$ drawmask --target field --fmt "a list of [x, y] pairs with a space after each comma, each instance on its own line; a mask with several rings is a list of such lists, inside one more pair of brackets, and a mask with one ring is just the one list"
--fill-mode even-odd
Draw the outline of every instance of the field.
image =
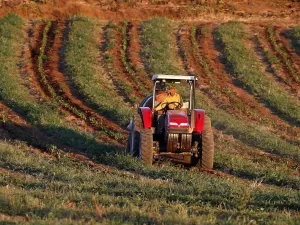
[[[266, 1], [259, 10], [258, 1], [235, 1], [168, 1], [72, 1], [62, 1], [56, 4], [52, 1], [0, 1], [0, 224], [299, 224], [300, 214], [300, 27], [299, 1]], [[135, 111], [135, 106], [151, 93], [151, 76], [156, 73], [192, 75], [198, 77], [196, 106], [205, 110], [212, 120], [215, 143], [215, 162], [213, 171], [201, 171], [197, 168], [188, 168], [168, 162], [158, 163], [151, 167], [126, 154], [128, 132], [126, 128]]]

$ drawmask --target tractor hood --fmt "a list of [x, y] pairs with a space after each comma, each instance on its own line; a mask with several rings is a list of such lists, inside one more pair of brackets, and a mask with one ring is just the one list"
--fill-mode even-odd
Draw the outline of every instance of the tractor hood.
[[176, 110], [168, 110], [166, 114], [166, 128], [171, 132], [175, 130], [188, 132], [190, 128], [190, 126], [188, 117], [184, 111]]

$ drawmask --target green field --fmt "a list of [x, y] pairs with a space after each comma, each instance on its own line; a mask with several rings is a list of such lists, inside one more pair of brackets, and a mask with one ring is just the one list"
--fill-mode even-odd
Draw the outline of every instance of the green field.
[[[75, 17], [67, 21], [53, 21], [43, 20], [29, 21], [11, 14], [0, 19], [0, 224], [295, 224], [299, 224], [300, 194], [300, 175], [299, 171], [300, 155], [300, 101], [291, 95], [262, 68], [254, 49], [246, 43], [251, 36], [245, 23], [233, 21], [215, 25], [215, 30], [205, 29], [211, 36], [222, 59], [218, 63], [225, 68], [223, 72], [233, 79], [232, 84], [240, 88], [249, 96], [254, 96], [255, 105], [262, 105], [269, 113], [259, 116], [268, 118], [261, 121], [251, 121], [246, 114], [234, 114], [227, 108], [220, 108], [215, 96], [227, 96], [227, 92], [219, 92], [208, 58], [209, 52], [205, 55], [197, 49], [201, 47], [197, 40], [199, 22], [179, 22], [164, 18], [145, 19], [137, 25], [138, 39], [131, 39], [131, 20], [121, 22]], [[135, 111], [135, 106], [148, 92], [143, 79], [135, 69], [135, 64], [141, 64], [149, 78], [156, 73], [187, 75], [191, 71], [198, 76], [199, 82], [210, 77], [210, 93], [197, 86], [196, 106], [205, 110], [212, 120], [215, 142], [215, 159], [213, 171], [201, 171], [197, 168], [190, 168], [168, 162], [158, 162], [151, 166], [146, 166], [141, 161], [126, 154], [127, 136], [126, 127]], [[289, 49], [299, 53], [299, 26], [288, 31]], [[191, 34], [190, 43], [185, 43], [180, 32], [186, 26]], [[131, 61], [129, 50], [135, 41], [140, 47], [132, 50], [139, 60]], [[194, 55], [201, 71], [191, 64], [188, 55]], [[238, 94], [230, 107], [238, 107], [235, 103], [242, 104], [243, 99], [238, 99]], [[297, 76], [297, 72], [292, 73], [287, 70], [287, 74]], [[56, 78], [56, 73], [61, 73], [63, 78]], [[38, 90], [43, 99], [36, 98]], [[293, 58], [289, 63], [298, 61]]]

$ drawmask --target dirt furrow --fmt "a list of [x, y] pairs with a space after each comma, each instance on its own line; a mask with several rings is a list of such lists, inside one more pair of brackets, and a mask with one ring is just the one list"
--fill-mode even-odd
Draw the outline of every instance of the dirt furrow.
[[[122, 133], [122, 134], [126, 133], [120, 126], [114, 123], [99, 115], [90, 108], [85, 105], [81, 100], [74, 97], [66, 80], [64, 74], [60, 72], [60, 63], [61, 61], [59, 53], [61, 50], [62, 35], [65, 28], [65, 24], [60, 22], [53, 22], [48, 33], [48, 37], [45, 54], [47, 59], [43, 66], [45, 74], [47, 80], [55, 91], [57, 95], [61, 96], [62, 99], [66, 104], [63, 105], [65, 109], [75, 116], [82, 115], [82, 119], [84, 118], [85, 122], [91, 127], [97, 130], [108, 130], [114, 132]], [[77, 115], [74, 111], [79, 113]]]
[[38, 102], [48, 101], [49, 99], [44, 91], [40, 82], [34, 71], [38, 71], [38, 57], [40, 53], [40, 49], [42, 37], [42, 32], [45, 28], [45, 24], [41, 22], [36, 22], [30, 21], [27, 25], [25, 35], [25, 42], [23, 51], [21, 59], [21, 64], [23, 64], [26, 66], [23, 66], [20, 73], [23, 80], [24, 80], [24, 84], [28, 89], [32, 97]]
[[34, 127], [29, 124], [16, 113], [1, 102], [0, 103], [0, 125], [3, 130], [9, 135], [9, 139], [23, 141], [25, 141], [27, 144], [39, 147], [45, 150], [47, 150], [49, 146], [53, 145], [54, 146], [60, 146], [60, 148], [65, 149], [69, 149], [64, 146], [60, 145], [57, 141], [44, 135], [40, 130]]
[[267, 76], [271, 79], [276, 82], [277, 85], [288, 93], [292, 97], [296, 100], [299, 100], [300, 94], [299, 90], [298, 85], [290, 80], [283, 67], [281, 64], [280, 60], [277, 56], [269, 42], [267, 36], [266, 32], [266, 28], [262, 26], [249, 26], [248, 29], [249, 29], [248, 33], [253, 35], [251, 39], [253, 43], [251, 45], [255, 51], [258, 58], [262, 63], [265, 67], [264, 71]]
[[[140, 100], [144, 98], [144, 93], [141, 92], [139, 87], [137, 83], [131, 76], [136, 74], [131, 75], [128, 69], [131, 69], [129, 65], [127, 70], [125, 63], [126, 60], [128, 64], [128, 57], [127, 50], [125, 50], [125, 54], [126, 55], [122, 56], [121, 52], [124, 44], [123, 41], [128, 41], [128, 35], [127, 37], [129, 27], [126, 27], [126, 31], [124, 35], [121, 32], [117, 31], [116, 35], [116, 39], [115, 46], [113, 50], [113, 55], [115, 60], [113, 62], [114, 70], [115, 70], [117, 74], [117, 79], [120, 81], [124, 80], [123, 81], [127, 83], [128, 88], [132, 89], [132, 91], [128, 97], [130, 98], [128, 99], [135, 99], [135, 98]], [[121, 28], [121, 23], [120, 26]]]
[[[22, 55], [25, 56], [20, 59], [21, 61], [21, 65], [25, 64], [27, 66], [21, 67], [20, 72], [21, 76], [25, 82], [25, 86], [28, 88], [31, 95], [38, 102], [51, 101], [51, 98], [48, 87], [47, 89], [42, 81], [41, 72], [39, 66], [39, 57], [41, 53], [41, 49], [43, 36], [43, 32], [46, 26], [44, 22], [34, 23], [30, 22], [27, 27], [26, 31], [26, 41]], [[60, 111], [63, 116], [65, 116], [65, 121], [73, 127], [80, 130], [84, 132], [88, 132], [94, 135], [96, 139], [104, 141], [116, 142], [105, 135], [99, 135], [99, 132], [89, 125], [84, 121], [74, 116], [69, 113], [64, 109], [60, 107]]]
[[136, 22], [132, 22], [128, 23], [128, 25], [129, 29], [128, 30], [128, 48], [127, 52], [129, 61], [130, 61], [134, 71], [135, 71], [136, 75], [147, 91], [151, 92], [152, 90], [152, 84], [150, 80], [150, 78], [145, 71], [145, 70], [144, 66], [140, 59], [141, 45], [139, 39], [139, 29], [140, 23]]
[[[287, 53], [282, 50], [278, 44], [278, 40], [276, 37], [275, 33], [276, 33], [274, 28], [272, 27], [262, 27], [259, 32], [259, 36], [267, 42], [265, 45], [268, 51], [272, 52], [273, 57], [275, 56], [278, 60], [277, 64], [278, 68], [280, 66], [281, 71], [279, 75], [282, 80], [291, 88], [291, 89], [293, 93], [294, 91], [299, 99], [299, 92], [298, 94], [299, 86], [299, 79], [297, 78], [300, 74], [294, 74], [295, 72], [292, 64], [290, 67], [287, 63], [287, 61], [290, 61], [290, 57], [287, 54]], [[274, 33], [274, 37], [270, 36], [270, 32]], [[283, 52], [280, 55], [279, 49]], [[286, 58], [282, 55], [283, 53], [286, 57]], [[297, 75], [297, 77], [294, 76]]]
[[274, 49], [271, 44], [267, 34], [266, 28], [263, 26], [248, 26], [248, 34], [253, 34], [251, 37], [252, 43], [250, 44], [255, 50], [257, 56], [259, 60], [264, 66], [264, 70], [266, 75], [271, 79], [276, 82], [277, 85], [284, 90], [296, 101], [300, 101], [300, 86], [297, 82], [293, 81], [284, 67], [283, 63]]
[[[258, 101], [255, 97], [242, 88], [238, 82], [226, 73], [226, 69], [222, 59], [220, 57], [218, 43], [215, 41], [211, 32], [209, 32], [206, 38], [204, 38], [204, 34], [199, 40], [201, 48], [200, 49], [201, 54], [207, 57], [207, 63], [211, 66], [213, 74], [215, 74], [214, 78], [220, 86], [220, 89], [222, 93], [228, 96], [230, 100], [229, 107], [234, 107], [239, 109], [242, 116], [241, 118], [249, 120], [257, 123], [258, 124], [265, 124], [269, 127], [270, 131], [278, 135], [282, 138], [288, 141], [299, 143], [300, 139], [299, 135], [300, 129], [292, 126], [286, 122], [282, 120], [263, 104]], [[212, 31], [214, 30], [214, 26], [210, 24], [209, 29]], [[203, 39], [207, 40], [205, 42]]]
[[267, 115], [272, 113], [263, 106], [264, 105], [259, 104], [255, 98], [243, 89], [241, 88], [239, 83], [226, 72], [226, 68], [218, 50], [218, 45], [215, 41], [212, 33], [215, 28], [214, 24], [206, 24], [208, 25], [198, 27], [199, 33], [198, 31], [197, 40], [199, 44], [200, 48], [199, 50], [201, 55], [204, 57], [206, 62], [209, 66], [211, 70], [212, 78], [216, 83], [215, 87], [220, 94], [221, 98], [218, 97], [215, 101], [217, 101], [217, 105], [222, 106], [223, 105], [228, 106], [224, 108], [230, 113], [233, 113], [239, 116], [245, 117], [253, 121], [259, 121], [263, 119]]
[[180, 26], [177, 32], [176, 37], [176, 42], [178, 47], [178, 51], [181, 58], [183, 62], [183, 66], [188, 75], [190, 75], [197, 76], [200, 87], [207, 87], [203, 90], [207, 91], [210, 86], [211, 83], [209, 78], [205, 73], [204, 69], [198, 62], [199, 59], [193, 50], [194, 50], [193, 45], [190, 38], [191, 34], [191, 27], [189, 26]]
[[[300, 58], [299, 56], [294, 49], [290, 47], [290, 42], [287, 36], [288, 36], [288, 28], [280, 27], [278, 27], [276, 26], [274, 31], [275, 33], [276, 38], [280, 46], [287, 54], [293, 65], [292, 65], [297, 72], [297, 74], [300, 80]], [[299, 88], [300, 90], [300, 85]]]
[[[294, 128], [281, 120], [262, 104], [257, 101], [254, 97], [240, 87], [238, 83], [226, 73], [226, 69], [220, 58], [220, 54], [218, 50], [217, 43], [215, 43], [212, 33], [215, 26], [212, 24], [197, 26], [196, 36], [199, 49], [195, 49], [191, 40], [191, 28], [187, 27], [182, 31], [180, 37], [182, 41], [183, 52], [181, 53], [186, 59], [184, 63], [187, 71], [190, 74], [200, 74], [199, 80], [206, 95], [213, 100], [217, 107], [225, 110], [229, 113], [235, 115], [241, 119], [245, 119], [258, 124], [267, 124], [269, 130], [284, 139], [291, 142], [299, 141], [296, 136], [300, 131], [300, 129]], [[191, 55], [186, 49], [194, 49]], [[198, 57], [194, 54], [200, 54]]]

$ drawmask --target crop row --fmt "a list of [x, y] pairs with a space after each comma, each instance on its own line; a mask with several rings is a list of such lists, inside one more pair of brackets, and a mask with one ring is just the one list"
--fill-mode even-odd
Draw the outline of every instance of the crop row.
[[271, 69], [271, 72], [275, 74], [278, 79], [282, 81], [287, 85], [291, 84], [290, 83], [289, 79], [286, 77], [281, 75], [280, 77], [281, 72], [280, 67], [281, 69], [281, 62], [280, 60], [272, 50], [267, 49], [265, 45], [263, 44], [262, 40], [259, 36], [255, 36], [255, 41], [262, 54], [268, 65]]
[[[292, 128], [287, 124], [282, 124], [280, 120], [280, 125], [276, 122], [278, 119], [272, 116], [260, 115], [259, 111], [263, 110], [263, 106], [261, 106], [255, 100], [250, 102], [247, 93], [237, 96], [233, 89], [234, 89], [233, 84], [226, 80], [225, 74], [219, 74], [218, 69], [216, 73], [214, 73], [210, 66], [210, 61], [206, 58], [212, 55], [204, 56], [207, 53], [205, 48], [199, 46], [200, 41], [209, 42], [208, 38], [210, 34], [206, 32], [210, 32], [206, 26], [201, 27], [201, 35], [200, 37], [195, 26], [191, 26], [190, 33], [185, 30], [184, 29], [178, 41], [180, 50], [185, 67], [190, 71], [189, 73], [198, 76], [198, 74], [203, 74], [199, 78], [201, 84], [209, 83], [209, 88], [203, 88], [203, 92], [210, 98], [212, 99], [219, 109], [223, 109], [228, 113], [235, 115], [239, 118], [245, 119], [249, 122], [249, 118], [254, 122], [258, 120], [259, 122], [255, 122], [260, 126], [270, 127], [271, 131], [279, 136], [286, 134], [288, 135], [284, 137], [289, 141], [297, 143], [294, 136], [297, 131]], [[210, 48], [209, 44], [207, 47]]]
[[[248, 105], [247, 102], [243, 102], [229, 86], [223, 83], [219, 83], [218, 79], [215, 78], [216, 74], [214, 74], [210, 66], [206, 56], [204, 56], [199, 51], [200, 47], [197, 40], [198, 34], [196, 34], [197, 30], [196, 26], [191, 26], [190, 37], [192, 45], [192, 51], [196, 59], [198, 64], [203, 68], [205, 75], [209, 78], [210, 84], [209, 93], [216, 97], [214, 98], [219, 100], [221, 96], [229, 99], [230, 105], [226, 106], [225, 107], [226, 103], [221, 101], [224, 108], [231, 110], [233, 104], [236, 108], [234, 110], [243, 112], [246, 116], [251, 118], [255, 120], [259, 120], [265, 122], [265, 118], [259, 116], [257, 112], [253, 110], [253, 108]], [[206, 32], [210, 32], [207, 27], [201, 27], [201, 35], [206, 40]]]
[[120, 28], [111, 21], [105, 26], [103, 36], [104, 40], [103, 51], [103, 65], [106, 69], [110, 77], [117, 88], [119, 93], [118, 94], [122, 96], [125, 100], [133, 105], [138, 103], [139, 99], [135, 95], [133, 88], [129, 81], [123, 76], [122, 71], [117, 71], [121, 65], [118, 65], [118, 60], [116, 56], [119, 52], [115, 52], [119, 45], [118, 41], [120, 33]]
[[269, 79], [261, 72], [254, 51], [244, 46], [242, 41], [245, 35], [244, 33], [242, 24], [235, 22], [229, 22], [219, 26], [216, 33], [217, 37], [222, 43], [225, 59], [231, 75], [238, 79], [242, 84], [246, 88], [252, 92], [252, 94], [259, 96], [262, 99], [273, 109], [277, 111], [281, 116], [295, 125], [300, 124], [300, 108], [294, 100], [289, 97], [287, 93], [283, 92], [276, 84], [275, 82]]
[[9, 15], [1, 20], [0, 27], [1, 42], [0, 55], [0, 97], [2, 101], [16, 112], [24, 117], [27, 122], [31, 124], [40, 124], [44, 126], [45, 118], [52, 124], [57, 124], [58, 120], [55, 113], [49, 113], [50, 109], [49, 105], [43, 104], [40, 106], [33, 102], [28, 92], [21, 86], [22, 80], [17, 76], [14, 75], [19, 73], [18, 62], [18, 49], [22, 49], [22, 45], [24, 42], [23, 31], [24, 25], [24, 21], [18, 17], [14, 15]]
[[62, 97], [57, 95], [55, 90], [54, 89], [50, 84], [44, 72], [44, 67], [45, 59], [48, 57], [45, 55], [45, 51], [47, 44], [48, 36], [48, 32], [49, 32], [52, 25], [53, 24], [49, 21], [48, 21], [43, 31], [42, 42], [41, 41], [40, 53], [38, 57], [38, 71], [40, 76], [40, 80], [43, 85], [46, 89], [47, 91], [55, 100], [58, 103], [62, 106], [67, 109], [80, 118], [84, 120], [86, 120], [87, 119], [84, 113], [83, 113], [79, 110], [73, 106], [67, 103]]
[[[53, 103], [41, 102], [37, 104], [31, 96], [28, 89], [22, 85], [22, 80], [19, 75], [19, 53], [24, 43], [24, 23], [18, 16], [10, 15], [0, 20], [0, 47], [0, 56], [4, 56], [6, 57], [1, 59], [0, 70], [0, 97], [4, 103], [19, 115], [27, 122], [32, 125], [34, 129], [37, 129], [46, 136], [50, 137], [55, 141], [54, 145], [58, 145], [67, 146], [86, 153], [102, 154], [115, 148], [113, 147], [115, 146], [99, 144], [90, 134], [82, 133], [70, 127], [62, 121], [57, 110]], [[43, 139], [40, 140], [34, 133], [31, 135], [31, 129], [25, 131], [6, 120], [5, 126], [9, 128], [11, 132], [13, 132], [17, 139], [25, 141], [33, 145], [42, 146], [40, 145], [47, 146]]]
[[148, 92], [145, 88], [141, 81], [140, 81], [139, 77], [131, 64], [129, 60], [128, 53], [129, 50], [128, 49], [129, 40], [128, 39], [129, 25], [127, 21], [125, 21], [124, 24], [121, 29], [122, 39], [122, 44], [120, 50], [121, 60], [126, 72], [130, 75], [130, 77], [134, 83], [134, 86], [137, 86], [139, 90], [139, 93], [142, 93], [142, 97], [146, 97], [145, 96]]
[[63, 89], [62, 91], [59, 86], [58, 89], [60, 90], [55, 90], [49, 81], [47, 76], [44, 71], [44, 67], [46, 63], [45, 59], [47, 59], [47, 56], [45, 54], [45, 50], [47, 46], [48, 40], [48, 34], [52, 31], [50, 31], [52, 24], [51, 22], [47, 22], [47, 23], [44, 29], [43, 34], [42, 41], [40, 49], [40, 53], [38, 57], [38, 70], [40, 78], [40, 81], [51, 97], [55, 99], [55, 102], [75, 115], [88, 123], [95, 128], [100, 130], [109, 136], [117, 139], [122, 137], [116, 132], [111, 132], [113, 131], [107, 129], [110, 127], [104, 127], [102, 123], [102, 120], [92, 115], [88, 115], [79, 108], [73, 105], [71, 101], [67, 98], [59, 95], [56, 93], [63, 93]]
[[[103, 67], [99, 63], [100, 52], [99, 49], [100, 42], [98, 38], [100, 27], [104, 25], [91, 20], [79, 17], [76, 17], [71, 20], [68, 36], [64, 43], [66, 47], [65, 54], [64, 53], [66, 68], [66, 75], [76, 88], [86, 103], [95, 109], [99, 113], [107, 118], [124, 126], [127, 125], [131, 114], [129, 107], [124, 103], [122, 98], [116, 92], [114, 85], [110, 83], [110, 79]], [[106, 43], [105, 50], [112, 49], [113, 44]], [[108, 53], [104, 56], [105, 61], [109, 62], [111, 57]]]
[[300, 83], [300, 78], [293, 66], [293, 63], [287, 53], [278, 45], [278, 41], [274, 32], [274, 28], [273, 26], [269, 26], [267, 29], [268, 38], [272, 46], [276, 52], [280, 57], [283, 64], [289, 73], [292, 77], [292, 79], [296, 81], [298, 83]]
[[145, 70], [143, 63], [141, 62], [141, 58], [140, 56], [141, 52], [140, 31], [141, 29], [140, 22], [129, 22], [128, 25], [128, 44], [127, 53], [130, 64], [140, 80], [143, 85], [143, 87], [149, 92], [145, 92], [147, 93], [152, 92], [152, 83], [148, 75]]

